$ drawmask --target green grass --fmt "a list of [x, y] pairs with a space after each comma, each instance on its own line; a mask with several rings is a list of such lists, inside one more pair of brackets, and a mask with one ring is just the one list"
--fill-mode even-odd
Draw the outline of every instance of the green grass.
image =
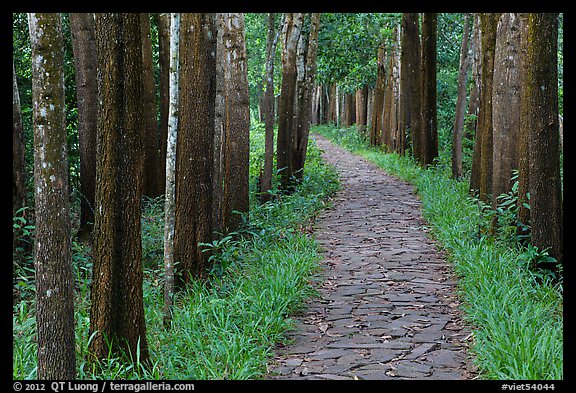
[[[267, 373], [266, 366], [277, 343], [285, 342], [286, 332], [294, 326], [290, 316], [315, 294], [312, 284], [321, 259], [317, 242], [305, 231], [312, 217], [328, 203], [328, 197], [339, 188], [336, 172], [321, 161], [319, 151], [311, 140], [304, 178], [296, 192], [259, 206], [252, 197], [250, 219], [234, 238], [226, 238], [217, 244], [213, 270], [209, 280], [191, 283], [189, 287], [176, 295], [171, 329], [164, 329], [162, 318], [163, 296], [162, 265], [162, 240], [163, 217], [162, 198], [145, 201], [142, 222], [144, 281], [144, 297], [150, 364], [144, 365], [129, 360], [129, 354], [123, 358], [111, 357], [98, 364], [89, 363], [89, 288], [92, 263], [89, 247], [75, 244], [73, 252], [76, 278], [75, 317], [78, 379], [259, 379]], [[36, 363], [35, 320], [33, 296], [28, 295], [15, 304], [13, 315], [13, 378], [18, 379], [36, 379]], [[257, 174], [264, 156], [257, 150], [263, 148], [263, 127], [257, 123], [252, 129], [251, 174]], [[34, 293], [33, 282], [23, 284], [28, 293]], [[255, 177], [250, 188], [255, 189]]]
[[469, 195], [467, 182], [450, 179], [450, 163], [443, 156], [436, 167], [425, 170], [416, 165], [413, 159], [395, 154], [387, 154], [378, 149], [368, 147], [364, 138], [358, 136], [354, 128], [339, 130], [330, 126], [319, 126], [314, 130], [371, 161], [389, 173], [406, 180], [415, 185], [423, 204], [423, 216], [431, 226], [432, 234], [440, 247], [446, 251], [455, 271], [459, 277], [459, 290], [465, 318], [472, 327], [474, 340], [472, 350], [482, 378], [487, 379], [563, 379], [563, 294], [561, 284], [555, 284], [544, 275], [530, 268], [536, 255], [532, 250], [510, 242], [506, 237], [490, 237], [480, 230], [489, 226], [489, 218], [479, 209], [478, 204]]

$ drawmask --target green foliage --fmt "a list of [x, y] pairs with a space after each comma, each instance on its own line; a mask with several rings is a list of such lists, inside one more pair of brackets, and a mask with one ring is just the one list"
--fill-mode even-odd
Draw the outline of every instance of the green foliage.
[[[368, 148], [364, 145], [358, 145], [350, 149], [375, 163], [386, 171], [414, 184], [422, 201], [424, 217], [430, 225], [433, 236], [453, 264], [455, 273], [459, 276], [459, 288], [465, 318], [473, 330], [472, 350], [483, 379], [563, 379], [563, 350], [562, 283], [554, 281], [548, 272], [534, 268], [544, 263], [553, 263], [545, 251], [510, 243], [508, 235], [492, 236], [487, 233], [478, 234], [478, 227], [489, 227], [493, 216], [487, 215], [469, 195], [467, 182], [450, 179], [449, 164], [441, 162], [437, 166], [424, 170], [410, 158], [395, 154], [386, 154], [374, 148]], [[506, 195], [501, 198], [500, 213], [502, 222], [507, 222], [513, 213], [514, 195]], [[322, 132], [330, 138], [333, 132]]]
[[377, 70], [377, 55], [378, 47], [382, 44], [388, 46], [393, 43], [393, 28], [399, 25], [400, 14], [384, 13], [323, 13], [321, 17], [321, 26], [318, 39], [317, 76], [318, 83], [328, 83], [337, 82], [344, 91], [351, 92], [365, 85], [375, 85]]
[[[309, 232], [308, 222], [318, 210], [326, 206], [328, 197], [338, 189], [338, 179], [334, 169], [324, 164], [314, 143], [311, 139], [304, 177], [293, 194], [279, 197], [262, 205], [253, 204], [244, 228], [203, 246], [212, 252], [213, 271], [208, 280], [192, 282], [189, 287], [175, 295], [172, 324], [168, 330], [163, 325], [163, 267], [162, 260], [163, 198], [143, 199], [142, 239], [144, 266], [144, 302], [151, 363], [146, 365], [138, 362], [138, 354], [124, 354], [95, 362], [90, 362], [89, 345], [89, 319], [92, 260], [90, 246], [73, 242], [73, 261], [76, 278], [75, 296], [76, 344], [79, 379], [251, 379], [262, 377], [266, 372], [266, 364], [273, 352], [275, 343], [286, 341], [285, 332], [294, 326], [289, 316], [302, 307], [303, 302], [315, 294], [311, 284], [321, 258], [317, 244]], [[30, 297], [16, 301], [13, 310], [13, 378], [18, 379], [36, 379], [36, 354], [34, 304]], [[254, 150], [263, 150], [262, 126], [254, 125], [251, 139]], [[33, 294], [34, 282], [30, 279], [28, 284]]]

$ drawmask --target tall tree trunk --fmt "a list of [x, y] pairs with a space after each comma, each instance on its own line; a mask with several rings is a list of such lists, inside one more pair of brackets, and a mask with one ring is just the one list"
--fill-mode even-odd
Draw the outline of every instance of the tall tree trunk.
[[328, 100], [327, 119], [327, 123], [337, 124], [336, 115], [336, 103], [337, 99], [336, 92], [336, 83], [334, 82], [330, 84], [328, 91]]
[[390, 152], [393, 148], [393, 143], [394, 133], [391, 125], [391, 121], [393, 106], [393, 64], [394, 60], [393, 51], [390, 51], [388, 59], [388, 70], [386, 80], [386, 85], [384, 93], [383, 123], [382, 128], [382, 142]]
[[295, 111], [297, 71], [296, 64], [296, 54], [298, 41], [300, 36], [303, 22], [303, 14], [299, 13], [286, 13], [286, 19], [282, 58], [282, 64], [283, 68], [281, 90], [278, 112], [277, 162], [277, 166], [280, 176], [280, 188], [285, 191], [289, 191], [293, 184], [292, 178], [294, 171], [291, 162], [292, 146], [294, 146]]
[[80, 225], [78, 233], [78, 237], [83, 240], [90, 240], [94, 221], [95, 196], [96, 180], [96, 139], [98, 100], [97, 71], [97, 63], [95, 37], [94, 15], [90, 13], [69, 13], [76, 77], [76, 87], [78, 111], [78, 133], [80, 156], [80, 189], [81, 193], [80, 210]]
[[357, 130], [363, 135], [365, 131], [367, 118], [366, 117], [368, 86], [364, 86], [361, 88], [357, 89], [355, 99], [356, 109], [355, 113], [356, 125]]
[[179, 76], [179, 45], [180, 13], [171, 13], [169, 21], [170, 54], [169, 61], [169, 106], [166, 151], [166, 156], [165, 215], [164, 242], [164, 256], [165, 278], [163, 319], [165, 326], [168, 326], [172, 317], [171, 309], [175, 286], [174, 277], [174, 240], [175, 218], [175, 191], [176, 145], [178, 130]]
[[73, 291], [74, 282], [72, 268], [70, 233], [71, 229], [68, 190], [68, 167], [65, 116], [64, 73], [64, 62], [63, 39], [60, 14], [29, 13], [28, 17], [32, 54], [33, 121], [34, 125], [34, 176], [36, 221], [35, 226], [34, 265], [36, 273], [36, 317], [38, 352], [37, 379], [74, 379], [76, 374]]
[[320, 24], [320, 13], [311, 13], [310, 31], [308, 39], [308, 46], [306, 51], [306, 55], [304, 71], [304, 87], [298, 101], [300, 105], [299, 116], [297, 123], [295, 139], [294, 164], [294, 171], [295, 175], [298, 180], [302, 179], [306, 157], [310, 126], [311, 121], [312, 99], [312, 95], [316, 71], [316, 61], [318, 42], [318, 35]]
[[492, 117], [493, 121], [493, 172], [492, 181], [493, 207], [497, 205], [497, 197], [502, 194], [507, 193], [512, 189], [511, 179], [513, 170], [518, 169], [518, 141], [520, 114], [520, 102], [521, 92], [520, 76], [521, 70], [519, 62], [520, 42], [520, 21], [517, 14], [509, 13], [503, 13], [498, 22], [495, 52], [494, 68]]
[[224, 75], [225, 103], [224, 129], [225, 133], [224, 158], [222, 214], [223, 231], [236, 231], [242, 223], [242, 217], [235, 212], [246, 214], [249, 210], [249, 142], [250, 120], [246, 52], [244, 26], [244, 13], [227, 13], [224, 17], [224, 25], [225, 71]]
[[493, 132], [492, 117], [492, 100], [494, 61], [496, 38], [496, 30], [497, 24], [500, 14], [496, 13], [480, 14], [482, 34], [481, 44], [483, 49], [482, 60], [482, 70], [480, 98], [480, 104], [473, 160], [471, 180], [470, 186], [471, 190], [478, 190], [480, 199], [487, 203], [491, 201], [492, 187]]
[[215, 121], [214, 130], [214, 144], [213, 149], [214, 153], [213, 162], [214, 167], [213, 174], [212, 209], [212, 223], [215, 236], [219, 237], [223, 230], [222, 221], [223, 182], [224, 160], [224, 146], [226, 142], [225, 125], [225, 90], [224, 75], [226, 71], [225, 61], [224, 32], [224, 13], [216, 13], [215, 17], [217, 34], [216, 41], [216, 63], [215, 67], [216, 71], [215, 82], [215, 110], [214, 117]]
[[265, 141], [265, 152], [263, 173], [260, 182], [260, 202], [264, 203], [270, 200], [272, 196], [269, 192], [272, 188], [273, 157], [274, 149], [274, 95], [274, 56], [279, 36], [275, 31], [275, 13], [268, 13], [268, 27], [266, 53], [266, 89], [264, 95], [264, 99]]
[[385, 48], [383, 44], [378, 47], [377, 75], [376, 86], [374, 92], [374, 103], [372, 113], [372, 118], [370, 134], [370, 144], [374, 146], [378, 146], [382, 130], [382, 117], [384, 102], [384, 98], [386, 82], [385, 77]]
[[142, 104], [143, 118], [144, 140], [144, 169], [143, 194], [149, 197], [154, 198], [164, 193], [164, 176], [160, 173], [159, 156], [158, 121], [156, 116], [157, 112], [157, 108], [155, 84], [153, 67], [152, 48], [150, 33], [150, 18], [148, 13], [140, 13], [141, 23], [141, 31], [143, 66], [143, 89]]
[[463, 138], [470, 139], [474, 139], [477, 127], [477, 122], [481, 84], [481, 66], [482, 68], [481, 57], [482, 50], [481, 43], [481, 35], [480, 18], [479, 14], [475, 13], [474, 16], [472, 39], [471, 46], [471, 69], [472, 81], [470, 89], [468, 109], [466, 114], [465, 127]]
[[436, 65], [437, 49], [437, 13], [424, 13], [422, 24], [422, 52], [421, 64], [422, 68], [421, 91], [421, 120], [420, 124], [421, 144], [421, 164], [426, 167], [432, 164], [438, 156], [437, 115]]
[[406, 133], [408, 140], [408, 134], [412, 141], [413, 155], [417, 158], [421, 157], [420, 144], [420, 115], [421, 111], [420, 88], [420, 54], [419, 19], [417, 13], [405, 13], [402, 15], [401, 56], [401, 102], [402, 114], [401, 120], [402, 132]]
[[91, 293], [90, 334], [95, 336], [90, 345], [90, 351], [99, 359], [105, 359], [112, 352], [116, 357], [123, 353], [140, 354], [140, 361], [146, 361], [149, 357], [147, 344], [143, 300], [143, 279], [141, 235], [141, 207], [144, 141], [142, 105], [139, 99], [143, 96], [141, 34], [140, 15], [131, 13], [114, 14], [96, 14], [96, 42], [99, 68], [101, 72], [98, 88], [99, 101], [97, 137], [96, 196], [96, 211], [94, 231], [94, 269]]
[[[562, 264], [563, 258], [563, 215], [559, 157], [558, 80], [557, 65], [558, 13], [533, 13], [527, 15], [527, 46], [522, 88], [521, 106], [525, 106], [521, 113], [525, 117], [522, 124], [528, 129], [529, 143], [528, 147], [529, 159], [529, 168], [528, 181], [530, 196], [531, 243], [542, 250], [549, 249], [549, 254]], [[554, 271], [555, 267], [552, 263], [549, 267]]]
[[[15, 216], [17, 211], [26, 205], [26, 191], [25, 180], [26, 176], [25, 153], [24, 135], [23, 128], [21, 111], [20, 98], [15, 71], [13, 62], [13, 149], [12, 151], [13, 155], [12, 159], [13, 163], [13, 206], [12, 215]], [[16, 240], [14, 239], [14, 246]]]
[[453, 129], [452, 148], [452, 177], [455, 179], [461, 179], [463, 170], [462, 165], [462, 140], [464, 125], [466, 105], [466, 84], [468, 77], [469, 67], [470, 63], [468, 53], [469, 28], [470, 24], [470, 14], [465, 14], [463, 32], [460, 55], [460, 64], [458, 78], [458, 93], [456, 103], [455, 117]]
[[159, 123], [158, 140], [159, 158], [158, 156], [159, 183], [165, 185], [166, 181], [167, 147], [169, 115], [169, 93], [170, 53], [170, 23], [171, 13], [158, 13], [158, 47], [159, 79], [158, 83], [159, 87]]
[[212, 217], [213, 172], [214, 168], [213, 158], [215, 117], [216, 39], [215, 14], [183, 13], [181, 17], [180, 36], [180, 83], [179, 128], [177, 143], [176, 182], [176, 210], [174, 244], [175, 261], [179, 261], [182, 272], [179, 284], [187, 283], [192, 277], [203, 278], [207, 273], [209, 253], [203, 252], [198, 243], [209, 243], [213, 240]]

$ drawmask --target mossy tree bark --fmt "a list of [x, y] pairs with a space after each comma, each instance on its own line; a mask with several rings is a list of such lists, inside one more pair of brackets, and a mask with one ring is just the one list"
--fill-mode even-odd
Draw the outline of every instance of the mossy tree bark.
[[[526, 128], [528, 138], [528, 174], [520, 173], [521, 181], [528, 183], [530, 211], [531, 243], [542, 250], [548, 249], [551, 256], [561, 263], [563, 259], [563, 221], [562, 192], [560, 174], [560, 156], [558, 102], [558, 73], [557, 69], [558, 13], [534, 13], [526, 15], [526, 47], [522, 81], [521, 106], [522, 126]], [[554, 263], [548, 268], [555, 269]]]
[[225, 13], [223, 22], [224, 94], [224, 135], [225, 142], [223, 146], [224, 161], [223, 176], [222, 227], [225, 232], [235, 231], [242, 223], [242, 218], [238, 213], [248, 213], [249, 207], [249, 159], [250, 147], [249, 142], [250, 124], [249, 101], [244, 17], [243, 13]]
[[496, 42], [496, 34], [497, 24], [500, 14], [498, 13], [486, 13], [480, 15], [481, 31], [482, 58], [481, 85], [477, 128], [473, 156], [472, 171], [470, 183], [470, 190], [479, 192], [479, 198], [488, 204], [491, 200], [492, 186], [493, 135], [492, 112], [492, 100], [494, 65], [494, 58]]
[[493, 207], [497, 207], [497, 196], [511, 191], [513, 183], [511, 181], [512, 171], [518, 169], [518, 143], [520, 120], [520, 104], [521, 90], [520, 75], [521, 71], [520, 64], [520, 20], [517, 14], [511, 13], [503, 13], [498, 21], [494, 68], [492, 117], [493, 123], [493, 172], [492, 181]]
[[214, 14], [182, 13], [180, 23], [180, 79], [179, 128], [177, 140], [176, 165], [176, 201], [174, 247], [175, 260], [182, 273], [178, 282], [179, 287], [193, 278], [201, 278], [207, 275], [209, 252], [203, 252], [198, 243], [210, 243], [213, 239], [213, 193], [215, 106], [216, 62], [216, 27]]
[[436, 64], [437, 50], [437, 13], [424, 13], [422, 24], [422, 48], [421, 64], [422, 68], [421, 87], [421, 110], [420, 133], [421, 138], [420, 159], [421, 164], [425, 167], [432, 165], [434, 161], [438, 156], [437, 110]]
[[420, 157], [420, 120], [421, 116], [420, 81], [421, 72], [420, 63], [421, 55], [419, 29], [419, 18], [417, 13], [404, 13], [402, 16], [401, 29], [401, 89], [400, 93], [401, 105], [401, 132], [405, 133], [407, 141], [411, 139], [414, 157]]
[[76, 374], [73, 291], [73, 280], [70, 233], [71, 229], [68, 190], [68, 165], [66, 135], [64, 92], [64, 61], [63, 40], [60, 14], [30, 13], [28, 17], [32, 52], [32, 75], [34, 142], [34, 175], [36, 220], [35, 225], [34, 262], [36, 277], [36, 317], [38, 352], [37, 379], [74, 379]]
[[96, 185], [96, 211], [94, 233], [94, 269], [91, 295], [90, 332], [95, 335], [89, 347], [95, 358], [106, 359], [111, 351], [116, 356], [140, 353], [140, 361], [145, 362], [149, 357], [146, 336], [142, 285], [143, 281], [141, 235], [141, 205], [143, 170], [143, 154], [144, 142], [141, 99], [143, 93], [140, 15], [131, 13], [114, 14], [96, 14], [96, 41], [100, 74], [98, 87], [100, 104], [98, 112]]

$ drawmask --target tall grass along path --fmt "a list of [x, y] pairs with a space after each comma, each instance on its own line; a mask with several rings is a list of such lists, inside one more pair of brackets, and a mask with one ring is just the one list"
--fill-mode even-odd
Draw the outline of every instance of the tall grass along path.
[[468, 351], [470, 334], [461, 317], [456, 292], [456, 278], [449, 263], [444, 260], [429, 237], [421, 213], [421, 203], [411, 185], [389, 175], [364, 159], [334, 145], [322, 136], [314, 135], [326, 161], [335, 166], [341, 178], [342, 188], [334, 198], [334, 207], [326, 211], [317, 221], [316, 236], [324, 251], [322, 278], [319, 288], [320, 297], [312, 300], [304, 313], [298, 317], [295, 330], [290, 333], [291, 343], [278, 351], [269, 373], [269, 379], [470, 379], [476, 376]]

